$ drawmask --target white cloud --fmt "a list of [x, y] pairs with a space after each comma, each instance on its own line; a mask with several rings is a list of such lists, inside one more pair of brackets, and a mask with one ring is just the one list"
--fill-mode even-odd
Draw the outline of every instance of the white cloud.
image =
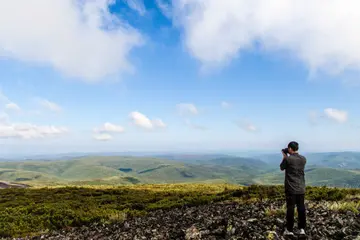
[[177, 104], [176, 107], [179, 114], [183, 116], [190, 115], [197, 115], [199, 113], [198, 110], [194, 104], [190, 103], [179, 103], [181, 104]]
[[225, 109], [227, 109], [231, 107], [231, 104], [225, 101], [222, 101], [221, 103], [221, 107]]
[[321, 120], [329, 119], [335, 122], [339, 123], [343, 123], [347, 122], [348, 118], [348, 112], [343, 110], [340, 110], [332, 108], [327, 108], [322, 111], [323, 112], [317, 111], [310, 111], [308, 115], [310, 124], [315, 125], [319, 124]]
[[158, 128], [162, 128], [166, 127], [166, 125], [161, 119], [157, 119], [151, 120], [145, 115], [139, 112], [135, 111], [129, 114], [129, 116], [134, 124], [139, 127], [150, 130], [153, 129]]
[[4, 107], [8, 110], [16, 111], [20, 111], [21, 110], [19, 106], [16, 104], [12, 102], [8, 103], [5, 105], [6, 106]]
[[153, 121], [152, 119], [153, 126], [156, 127], [161, 128], [165, 128], [166, 126], [166, 124], [160, 119], [154, 119]]
[[252, 131], [257, 131], [258, 130], [256, 126], [251, 124], [248, 124], [246, 127], [247, 130]]
[[112, 139], [113, 138], [110, 134], [104, 133], [102, 134], [98, 134], [93, 136], [94, 139], [100, 141], [108, 141]]
[[[9, 117], [6, 113], [2, 112], [0, 115], [0, 138], [14, 138], [25, 139], [44, 138], [62, 135], [68, 132], [68, 129], [65, 127], [61, 127], [49, 125], [37, 125], [29, 123], [14, 123], [10, 121]], [[5, 108], [7, 110], [21, 111], [20, 107], [16, 104], [12, 102], [4, 95], [0, 92], [0, 101], [6, 101]]]
[[197, 130], [205, 130], [209, 129], [207, 127], [192, 123], [191, 121], [187, 119], [186, 121], [185, 119], [185, 123], [189, 128]]
[[124, 0], [128, 5], [130, 8], [136, 11], [142, 16], [146, 13], [145, 5], [144, 4], [143, 0]]
[[43, 138], [56, 136], [64, 134], [68, 132], [68, 129], [64, 127], [46, 126], [40, 126], [28, 123], [1, 123], [0, 126], [0, 138], [17, 138], [24, 139]]
[[348, 119], [348, 115], [347, 111], [340, 110], [332, 108], [326, 108], [324, 111], [325, 116], [330, 119], [339, 123], [345, 123]]
[[1, 90], [0, 91], [0, 103], [5, 104], [5, 108], [6, 110], [15, 111], [19, 112], [21, 109], [18, 105], [10, 100], [7, 96], [3, 94]]
[[95, 127], [94, 132], [99, 133], [123, 133], [125, 130], [122, 126], [113, 124], [108, 122], [105, 122], [103, 126], [99, 128], [96, 128]]
[[171, 5], [163, 0], [156, 0], [156, 3], [158, 7], [161, 11], [166, 17], [171, 18], [172, 16], [172, 12]]
[[257, 132], [259, 131], [258, 127], [256, 127], [253, 123], [243, 120], [241, 121], [236, 122], [236, 125], [240, 128], [246, 131], [251, 132]]
[[40, 105], [41, 105], [49, 110], [54, 112], [58, 112], [62, 111], [62, 108], [57, 104], [48, 100], [44, 99], [40, 99], [39, 101]]
[[305, 63], [312, 73], [317, 70], [321, 70], [331, 73], [337, 73], [349, 69], [360, 70], [360, 24], [354, 24], [360, 22], [360, 2], [356, 0], [337, 1], [317, 0], [305, 0], [301, 1], [295, 0], [208, 0], [172, 0], [174, 25], [184, 30], [185, 44], [191, 54], [206, 66], [220, 66], [227, 63], [238, 56], [242, 52], [255, 49], [262, 51], [276, 51], [280, 53], [288, 53]]
[[98, 81], [109, 75], [132, 71], [132, 67], [128, 60], [129, 51], [134, 47], [139, 46], [143, 43], [141, 34], [109, 11], [108, 6], [116, 2], [112, 0], [75, 1], [71, 0], [35, 0], [31, 1], [9, 0], [3, 0], [0, 4], [0, 57], [4, 57], [49, 66], [69, 76], [78, 77], [87, 81]]
[[143, 114], [139, 112], [132, 112], [131, 114], [130, 112], [130, 117], [135, 125], [136, 125], [143, 128], [148, 129], [152, 129], [153, 127], [153, 125], [151, 121], [148, 117]]

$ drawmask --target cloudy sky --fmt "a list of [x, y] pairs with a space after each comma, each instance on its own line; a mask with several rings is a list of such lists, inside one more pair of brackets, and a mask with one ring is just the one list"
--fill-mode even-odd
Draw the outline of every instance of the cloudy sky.
[[290, 139], [299, 141], [303, 150], [316, 151], [360, 150], [360, 76], [360, 24], [360, 2], [356, 0], [272, 0], [82, 0], [2, 0], [0, 7], [0, 153], [46, 153], [84, 151], [146, 151], [273, 150], [283, 147]]

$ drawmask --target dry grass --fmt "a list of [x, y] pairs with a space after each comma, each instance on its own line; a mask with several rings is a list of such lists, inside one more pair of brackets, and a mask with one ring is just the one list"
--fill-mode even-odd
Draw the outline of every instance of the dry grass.
[[112, 223], [113, 222], [121, 222], [125, 221], [127, 217], [127, 213], [123, 211], [115, 211], [113, 212], [108, 214], [107, 216], [108, 218], [108, 222]]
[[286, 204], [283, 204], [281, 208], [274, 207], [270, 207], [265, 209], [265, 215], [269, 217], [272, 216], [276, 216], [281, 217], [285, 216], [286, 212]]
[[341, 202], [325, 202], [324, 204], [326, 207], [327, 208], [334, 211], [345, 211], [343, 212], [349, 211], [353, 212], [357, 214], [359, 213], [360, 207], [360, 201], [350, 201], [352, 202], [347, 201], [343, 201]]
[[[126, 189], [141, 190], [145, 190], [159, 192], [198, 192], [199, 190], [203, 193], [216, 194], [224, 191], [242, 189], [243, 187], [238, 185], [228, 184], [222, 184], [200, 183], [178, 183], [176, 184], [141, 184], [121, 186], [117, 185], [84, 185], [80, 186], [81, 188], [102, 189]], [[45, 188], [51, 189], [67, 187], [80, 187], [76, 185], [56, 185], [54, 186], [48, 186]], [[43, 186], [35, 186], [31, 188], [37, 189], [44, 188]]]
[[346, 196], [346, 199], [350, 200], [354, 200], [352, 201], [356, 200], [360, 200], [360, 194], [356, 194], [354, 195], [350, 195]]
[[233, 190], [242, 189], [242, 187], [238, 185], [226, 184], [215, 184], [193, 183], [184, 183], [182, 184], [154, 184], [148, 185], [150, 184], [128, 186], [130, 187], [127, 187], [131, 189], [142, 190], [147, 190], [165, 192], [170, 192], [168, 191], [175, 192], [196, 192], [200, 190], [204, 193], [214, 194], [225, 191], [229, 190]]

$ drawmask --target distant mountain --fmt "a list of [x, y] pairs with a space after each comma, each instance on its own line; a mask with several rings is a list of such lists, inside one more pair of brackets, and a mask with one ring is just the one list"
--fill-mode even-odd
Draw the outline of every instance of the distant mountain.
[[207, 181], [211, 180], [215, 181], [224, 180], [228, 182], [236, 183], [245, 185], [251, 183], [257, 172], [248, 169], [234, 168], [216, 165], [212, 166], [208, 165], [199, 165], [183, 163], [172, 160], [161, 159], [159, 158], [110, 156], [91, 156], [78, 158], [71, 160], [37, 161], [9, 162], [0, 162], [0, 180], [18, 182], [38, 185], [45, 184], [62, 184], [73, 183], [80, 184], [84, 183], [89, 184], [123, 184], [146, 183], [165, 183], [188, 182]]
[[360, 153], [356, 152], [336, 152], [332, 153], [328, 153], [314, 154], [309, 155], [309, 160], [315, 165], [325, 167], [339, 168], [346, 169], [360, 169]]
[[158, 158], [164, 159], [177, 161], [187, 163], [198, 164], [202, 164], [206, 161], [207, 161], [219, 158], [231, 158], [232, 156], [224, 154], [161, 154], [159, 155], [153, 155], [153, 157]]
[[[360, 171], [352, 170], [338, 169], [330, 168], [313, 167], [305, 170], [306, 185], [319, 186], [343, 187], [360, 188]], [[258, 176], [254, 181], [259, 184], [284, 184], [284, 172], [274, 172]]]
[[181, 153], [169, 152], [139, 152], [128, 151], [124, 152], [70, 152], [66, 153], [44, 154], [22, 155], [14, 154], [5, 158], [0, 159], [0, 161], [16, 160], [16, 161], [39, 160], [51, 160], [70, 159], [82, 157], [93, 156], [115, 156], [138, 157], [152, 157], [170, 160], [182, 160], [187, 161], [207, 160], [212, 159], [217, 157], [230, 156], [226, 154], [222, 154], [218, 153], [217, 154], [203, 153], [185, 153], [179, 152]]
[[[282, 159], [277, 155], [265, 155], [252, 158], [248, 157], [238, 157], [221, 154], [175, 154], [173, 155], [163, 155], [155, 157], [113, 156], [82, 156], [68, 158], [64, 155], [58, 160], [52, 160], [6, 161], [0, 162], [0, 181], [8, 182], [21, 183], [32, 185], [85, 184], [112, 184], [165, 183], [196, 182], [209, 181], [234, 183], [244, 185], [248, 185], [256, 183], [265, 184], [282, 184], [284, 179], [284, 172], [280, 172], [279, 165]], [[321, 185], [346, 187], [359, 187], [360, 179], [360, 168], [359, 163], [360, 153], [346, 153], [331, 153], [307, 154], [308, 163], [305, 170], [308, 184], [317, 186]]]
[[[360, 169], [360, 152], [331, 152], [327, 153], [309, 153], [304, 155], [307, 159], [307, 166], [314, 166], [331, 168], [346, 169]], [[280, 152], [279, 154], [273, 154], [259, 155], [254, 157], [265, 162], [269, 165], [273, 166], [277, 168], [280, 165], [282, 157]]]
[[210, 164], [208, 163], [222, 166], [241, 167], [248, 167], [260, 169], [264, 169], [267, 167], [267, 163], [261, 160], [253, 158], [235, 157], [227, 156], [225, 157], [218, 157], [207, 161], [204, 163]]

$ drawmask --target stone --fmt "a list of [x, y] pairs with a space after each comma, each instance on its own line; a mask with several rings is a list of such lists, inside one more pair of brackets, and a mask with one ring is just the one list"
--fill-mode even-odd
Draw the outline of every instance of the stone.
[[193, 225], [194, 226], [192, 226], [186, 230], [185, 240], [186, 238], [186, 240], [190, 240], [201, 239], [201, 234], [199, 230]]

